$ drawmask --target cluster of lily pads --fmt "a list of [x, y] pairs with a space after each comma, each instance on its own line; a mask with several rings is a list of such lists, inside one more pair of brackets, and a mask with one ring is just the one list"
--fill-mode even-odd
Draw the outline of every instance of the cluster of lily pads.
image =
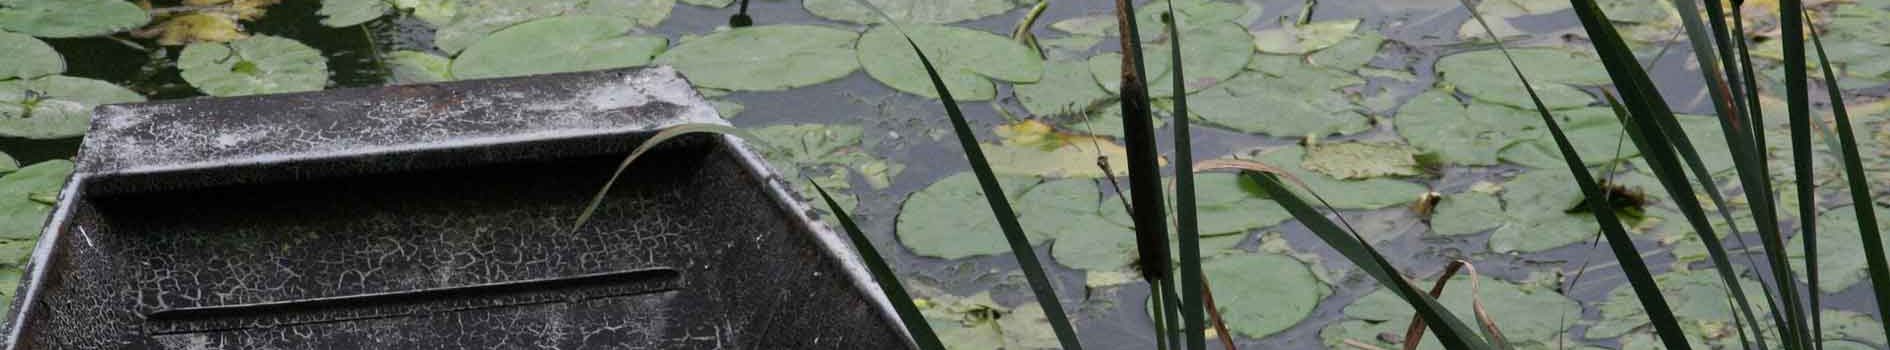
[[[957, 101], [990, 101], [1006, 119], [992, 123], [984, 147], [1030, 239], [1095, 290], [1116, 291], [1135, 285], [1133, 225], [1110, 178], [1125, 170], [1097, 168], [1097, 158], [1124, 165], [1117, 97], [1120, 55], [1111, 52], [1117, 19], [1106, 15], [1045, 18], [1045, 29], [1000, 34], [963, 23], [1023, 14], [1033, 0], [800, 0], [801, 9], [823, 21], [718, 28], [707, 33], [663, 33], [677, 0], [323, 0], [316, 21], [338, 30], [389, 18], [430, 29], [430, 46], [377, 53], [395, 85], [663, 64], [679, 69], [728, 119], [744, 112], [743, 98], [796, 89], [845, 89], [828, 83], [862, 72], [895, 95], [937, 98], [901, 30], [925, 50]], [[1469, 20], [1440, 44], [1415, 44], [1393, 33], [1399, 19], [1307, 15], [1322, 4], [1285, 17], [1255, 1], [1177, 0], [1139, 8], [1140, 23], [1162, 23], [1165, 12], [1188, 43], [1182, 49], [1183, 88], [1175, 92], [1168, 55], [1147, 55], [1145, 64], [1158, 115], [1193, 118], [1216, 129], [1203, 138], [1233, 149], [1215, 157], [1254, 160], [1293, 174], [1352, 219], [1371, 242], [1395, 242], [1417, 235], [1426, 244], [1483, 246], [1456, 258], [1500, 262], [1578, 246], [1594, 237], [1595, 218], [1577, 210], [1581, 198], [1520, 85], [1482, 34]], [[66, 139], [83, 134], [90, 109], [98, 104], [142, 101], [146, 96], [104, 81], [68, 76], [63, 57], [43, 39], [126, 35], [162, 46], [184, 45], [174, 61], [184, 81], [206, 95], [227, 96], [320, 90], [331, 87], [326, 54], [292, 38], [242, 30], [277, 0], [182, 0], [187, 10], [149, 9], [124, 0], [0, 0], [0, 137]], [[1324, 264], [1317, 248], [1289, 244], [1292, 217], [1241, 176], [1209, 173], [1196, 177], [1203, 267], [1232, 337], [1261, 340], [1306, 322], [1321, 322], [1320, 342], [1329, 347], [1396, 347], [1411, 311], [1400, 299]], [[1595, 54], [1554, 35], [1524, 29], [1526, 20], [1567, 14], [1564, 0], [1484, 0], [1477, 5], [1500, 38], [1526, 46], [1512, 51], [1592, 169], [1626, 192], [1644, 192], [1634, 230], [1675, 261], [1658, 279], [1701, 344], [1736, 344], [1715, 277], [1695, 266], [1706, 254], [1659, 191], [1610, 110], [1600, 106], [1596, 87], [1610, 82]], [[829, 124], [740, 119], [765, 157], [790, 179], [808, 179], [836, 192], [843, 206], [896, 206], [897, 216], [887, 223], [911, 263], [977, 260], [1009, 251], [970, 173], [908, 173], [903, 163], [956, 161], [901, 159], [883, 155], [880, 133], [925, 134], [849, 121]], [[1526, 279], [1484, 277], [1477, 295], [1498, 318], [1513, 345], [1549, 349], [1584, 324], [1576, 344], [1615, 341], [1625, 350], [1657, 347], [1627, 287], [1616, 282], [1604, 300], [1576, 301], [1555, 270], [1539, 270]], [[1036, 305], [997, 302], [989, 292], [964, 296], [921, 286], [925, 314], [947, 343], [962, 348], [1042, 348], [1056, 345]], [[14, 279], [71, 164], [60, 159], [25, 167], [0, 156], [0, 258], [0, 282]], [[1820, 12], [1847, 87], [1874, 87], [1890, 82], [1890, 68], [1878, 59], [1890, 46], [1890, 2], [1875, 0], [1829, 5]], [[1603, 8], [1649, 60], [1658, 60], [1679, 29], [1678, 13], [1664, 1], [1606, 0]], [[1858, 106], [1866, 163], [1879, 174], [1890, 174], [1890, 102]], [[1868, 315], [1828, 309], [1832, 348], [1889, 346]], [[1820, 263], [1823, 290], [1842, 291], [1864, 279], [1861, 247], [1831, 246]], [[1890, 206], [1885, 203], [1845, 203], [1828, 194], [1826, 240], [1855, 241], [1857, 230], [1845, 231], [1849, 205]], [[1733, 168], [1728, 148], [1716, 137], [1694, 138], [1709, 169], [1721, 173]], [[1170, 37], [1160, 25], [1142, 25], [1145, 51], [1166, 53]], [[1717, 122], [1705, 116], [1683, 116], [1680, 123], [1691, 135], [1718, 135]], [[1471, 294], [1455, 289], [1440, 300], [1458, 315], [1470, 315]], [[1167, 101], [1180, 94], [1189, 97], [1189, 115], [1176, 116]], [[681, 0], [687, 6], [727, 8], [736, 0]], [[1821, 182], [1836, 182], [1837, 161], [1824, 157]], [[1314, 315], [1324, 303], [1346, 303], [1339, 315]], [[1434, 11], [1460, 11], [1454, 1], [1435, 1]], [[885, 204], [859, 194], [904, 194]], [[1769, 145], [1787, 146], [1781, 131]]]

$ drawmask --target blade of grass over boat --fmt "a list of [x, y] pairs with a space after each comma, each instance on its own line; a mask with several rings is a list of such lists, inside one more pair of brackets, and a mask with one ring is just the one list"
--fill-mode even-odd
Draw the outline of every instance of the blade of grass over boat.
[[[1881, 232], [1877, 230], [1877, 221], [1868, 182], [1863, 169], [1856, 141], [1837, 80], [1829, 63], [1819, 36], [1815, 30], [1810, 33], [1820, 64], [1835, 119], [1835, 127], [1849, 189], [1861, 235], [1867, 264], [1868, 278], [1874, 294], [1879, 315], [1890, 315], [1890, 262], [1886, 262], [1885, 249], [1882, 244]], [[1890, 334], [1890, 322], [1880, 323], [1885, 334]]]
[[588, 203], [574, 222], [571, 229], [575, 230], [579, 228], [590, 219], [601, 204], [604, 197], [627, 168], [649, 150], [667, 141], [680, 136], [697, 133], [708, 133], [732, 135], [744, 138], [749, 138], [745, 132], [728, 125], [699, 123], [694, 123], [673, 126], [658, 132], [643, 142], [636, 148], [621, 162], [608, 179]]
[[889, 264], [883, 259], [840, 204], [835, 201], [817, 182], [810, 179], [808, 181], [816, 190], [840, 224], [884, 295], [890, 303], [917, 347], [922, 350], [944, 350], [945, 348], [929, 325], [891, 269]]
[[[1492, 350], [1492, 346], [1432, 297], [1415, 286], [1354, 231], [1341, 228], [1309, 205], [1279, 181], [1279, 177], [1287, 177], [1311, 194], [1313, 190], [1288, 173], [1261, 163], [1245, 161], [1210, 160], [1197, 164], [1196, 169], [1237, 169], [1257, 183], [1271, 200], [1279, 204], [1324, 242], [1410, 305], [1416, 313], [1436, 335], [1440, 344], [1449, 349]], [[1324, 206], [1333, 211], [1329, 204]]]
[[[1779, 0], [1778, 5], [1784, 59], [1785, 81], [1792, 154], [1798, 203], [1798, 217], [1799, 235], [1803, 238], [1806, 270], [1812, 292], [1808, 293], [1809, 298], [1816, 298], [1817, 249], [1815, 185], [1813, 179], [1814, 169], [1810, 129], [1809, 102], [1805, 60], [1802, 7], [1799, 0]], [[1784, 300], [1790, 306], [1787, 310], [1788, 319], [1792, 319], [1794, 331], [1799, 337], [1796, 342], [1804, 349], [1814, 348], [1816, 344], [1811, 338], [1820, 336], [1806, 326], [1807, 317], [1818, 317], [1816, 311], [1807, 316], [1803, 304], [1794, 295], [1797, 289], [1794, 285], [1784, 294]], [[1781, 278], [1780, 285], [1791, 285], [1794, 280]]]
[[1062, 348], [1068, 350], [1082, 349], [1080, 344], [1049, 279], [1044, 268], [1020, 225], [1017, 214], [1010, 204], [987, 159], [979, 145], [974, 133], [948, 88], [922, 48], [899, 26], [897, 21], [877, 7], [863, 0], [855, 0], [857, 4], [867, 7], [886, 20], [885, 25], [891, 26], [904, 37], [919, 59], [929, 78], [953, 127], [954, 133], [980, 186], [997, 222], [1035, 297], [1042, 309]]
[[[1178, 238], [1180, 271], [1180, 307], [1186, 347], [1190, 349], [1205, 349], [1205, 322], [1203, 315], [1204, 282], [1199, 247], [1198, 223], [1193, 172], [1178, 168], [1174, 173], [1175, 191], [1175, 225]], [[1176, 93], [1173, 99], [1174, 164], [1185, 166], [1193, 163], [1188, 105], [1185, 93]], [[1182, 39], [1174, 17], [1173, 0], [1167, 0], [1168, 12], [1161, 17], [1169, 37], [1172, 91], [1187, 92], [1183, 72]]]
[[[1584, 196], [1588, 209], [1597, 219], [1598, 223], [1630, 284], [1642, 305], [1656, 333], [1668, 349], [1679, 350], [1691, 349], [1683, 332], [1653, 277], [1610, 203], [1601, 199], [1605, 194], [1588, 170], [1557, 122], [1542, 102], [1529, 81], [1501, 41], [1497, 40], [1496, 45], [1506, 58], [1538, 111]], [[1625, 88], [1640, 94], [1634, 81], [1623, 77], [1620, 55], [1610, 55], [1600, 48], [1605, 40], [1620, 40], [1592, 0], [1572, 0], [1573, 6], [1600, 52], [1604, 51], [1602, 58], [1619, 90], [1624, 80], [1628, 83]], [[1630, 109], [1646, 109], [1644, 100], [1629, 99]], [[1475, 18], [1491, 36], [1496, 37], [1481, 16], [1472, 12]], [[1625, 58], [1628, 66], [1639, 67], [1631, 54]]]

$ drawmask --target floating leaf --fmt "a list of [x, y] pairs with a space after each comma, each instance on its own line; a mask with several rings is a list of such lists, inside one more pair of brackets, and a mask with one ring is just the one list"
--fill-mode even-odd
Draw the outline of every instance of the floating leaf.
[[[1189, 44], [1182, 47], [1182, 55], [1187, 91], [1193, 93], [1212, 87], [1239, 74], [1248, 63], [1253, 54], [1253, 47], [1244, 43], [1252, 37], [1238, 25], [1217, 23], [1210, 25], [1200, 25], [1185, 31], [1182, 36], [1190, 38]], [[1149, 92], [1151, 97], [1165, 97], [1174, 95], [1170, 55], [1145, 55], [1143, 64], [1147, 75], [1151, 78], [1148, 83]], [[1119, 89], [1121, 74], [1121, 55], [1117, 53], [1105, 53], [1088, 58], [1089, 72], [1106, 91], [1115, 92]], [[1165, 41], [1159, 42], [1144, 42], [1143, 52], [1166, 52], [1171, 51]]]
[[20, 165], [16, 159], [10, 155], [0, 151], [0, 173], [7, 173], [17, 171], [20, 167]]
[[[1557, 48], [1523, 48], [1510, 50], [1518, 62], [1530, 62], [1523, 67], [1544, 104], [1553, 110], [1590, 105], [1595, 98], [1574, 86], [1607, 85], [1610, 81], [1599, 60], [1590, 54]], [[1489, 68], [1508, 65], [1500, 50], [1479, 50], [1445, 56], [1437, 60], [1435, 67], [1439, 75], [1461, 92], [1480, 100], [1525, 109], [1534, 109], [1533, 104], [1512, 71]]]
[[1422, 174], [1416, 159], [1417, 154], [1416, 150], [1407, 145], [1393, 143], [1371, 142], [1341, 142], [1309, 146], [1305, 160], [1301, 163], [1304, 168], [1340, 179], [1360, 179], [1389, 176], [1416, 176]]
[[317, 14], [325, 17], [321, 20], [322, 24], [331, 27], [344, 27], [356, 25], [377, 19], [394, 8], [387, 0], [322, 0], [320, 9]]
[[38, 241], [35, 237], [31, 239], [0, 240], [0, 267], [1, 270], [23, 267], [30, 257], [33, 252]]
[[391, 0], [396, 8], [409, 12], [414, 17], [436, 27], [441, 27], [449, 24], [458, 13], [459, 1], [455, 0]]
[[[1079, 135], [1055, 131], [1048, 125], [1036, 120], [1026, 120], [1018, 123], [1000, 126], [997, 132], [1003, 141], [999, 144], [981, 144], [993, 170], [1000, 174], [1052, 177], [1069, 177], [1090, 178], [1104, 176], [1102, 170], [1096, 166], [1096, 159], [1099, 155], [1109, 157], [1111, 164], [1126, 164], [1126, 149], [1112, 141], [1093, 136]], [[1117, 167], [1112, 169], [1118, 177], [1127, 174], [1127, 168]]]
[[453, 80], [450, 71], [451, 60], [434, 54], [417, 51], [403, 50], [393, 52], [388, 54], [385, 61], [389, 66], [393, 82], [397, 84], [427, 83], [448, 81]]
[[[1473, 299], [1480, 299], [1486, 311], [1500, 328], [1504, 337], [1511, 345], [1524, 349], [1553, 349], [1558, 336], [1567, 331], [1563, 328], [1581, 317], [1582, 309], [1579, 303], [1550, 289], [1527, 285], [1520, 285], [1487, 277], [1481, 279], [1474, 295], [1471, 291], [1469, 277], [1459, 275], [1438, 301], [1468, 324], [1475, 324]], [[1347, 339], [1388, 348], [1396, 348], [1402, 341], [1388, 341], [1377, 333], [1390, 332], [1400, 339], [1414, 312], [1408, 304], [1388, 290], [1381, 288], [1344, 307], [1344, 314], [1357, 320], [1330, 326], [1321, 331], [1321, 337], [1329, 345], [1343, 344], [1343, 340]], [[1418, 349], [1444, 349], [1433, 337], [1425, 337]], [[1361, 327], [1372, 331], [1366, 338], [1358, 338]], [[1568, 323], [1561, 319], [1565, 315], [1570, 318]], [[1420, 285], [1431, 285], [1429, 281]]]
[[1385, 42], [1385, 38], [1381, 34], [1374, 32], [1365, 32], [1307, 56], [1306, 60], [1313, 64], [1345, 71], [1357, 70], [1371, 61]]
[[1434, 213], [1429, 221], [1432, 232], [1441, 235], [1463, 235], [1479, 233], [1502, 225], [1506, 217], [1496, 196], [1478, 192], [1467, 192], [1443, 196], [1435, 206]]
[[[1068, 234], [1060, 237], [1052, 245], [1051, 253], [1058, 263], [1071, 268], [1087, 270], [1086, 286], [1102, 287], [1140, 281], [1139, 274], [1133, 271], [1134, 261], [1139, 257], [1132, 228], [1109, 225], [1092, 231]], [[1220, 235], [1202, 238], [1199, 247], [1202, 256], [1213, 256], [1234, 250], [1245, 239], [1246, 235]], [[1179, 254], [1177, 240], [1171, 236], [1170, 253]]]
[[1299, 76], [1277, 76], [1256, 72], [1248, 72], [1190, 97], [1190, 111], [1211, 123], [1247, 132], [1255, 132], [1280, 137], [1299, 137], [1357, 133], [1371, 128], [1371, 121], [1340, 91], [1320, 87], [1362, 82], [1355, 77], [1319, 75], [1315, 73], [1292, 73]]
[[[1599, 165], [1635, 157], [1640, 153], [1632, 142], [1625, 139], [1620, 122], [1609, 108], [1594, 107], [1559, 111], [1554, 114], [1573, 147], [1588, 165]], [[1567, 166], [1556, 146], [1544, 128], [1532, 128], [1517, 137], [1522, 140], [1508, 146], [1499, 152], [1499, 159], [1536, 168], [1553, 169]], [[1512, 110], [1508, 113], [1531, 113], [1524, 111]]]
[[1057, 348], [1058, 341], [1041, 307], [1034, 303], [1027, 303], [1014, 309], [1003, 307], [991, 299], [988, 292], [982, 292], [971, 297], [960, 298], [947, 296], [937, 298], [920, 312], [925, 315], [927, 322], [937, 333], [942, 343], [947, 344], [948, 349], [1040, 349]]
[[[1009, 252], [1009, 246], [1000, 230], [976, 179], [971, 173], [965, 172], [948, 176], [914, 193], [903, 202], [897, 220], [896, 235], [901, 243], [918, 255], [950, 259]], [[1026, 177], [1000, 176], [999, 180], [1013, 203], [1036, 185], [1036, 180]], [[1052, 238], [1045, 232], [1026, 232], [1031, 244], [1040, 244]], [[1023, 207], [1021, 202], [1018, 212], [1028, 212], [1036, 209]], [[1024, 216], [1023, 219], [1049, 219]]]
[[[1717, 274], [1710, 270], [1684, 270], [1665, 273], [1655, 277], [1661, 293], [1667, 297], [1671, 311], [1688, 334], [1712, 334], [1729, 335], [1735, 332], [1733, 324], [1734, 314], [1725, 291], [1725, 285]], [[1601, 319], [1589, 327], [1585, 335], [1588, 339], [1602, 339], [1616, 337], [1648, 325], [1646, 313], [1635, 297], [1629, 285], [1622, 284], [1610, 292], [1608, 297], [1600, 306]], [[1743, 290], [1754, 291], [1762, 287], [1758, 283], [1743, 278], [1739, 281]], [[1760, 299], [1753, 309], [1768, 309]], [[1766, 339], [1779, 339], [1767, 335]]]
[[1574, 178], [1565, 171], [1542, 170], [1523, 173], [1503, 185], [1504, 191], [1499, 195], [1504, 205], [1504, 223], [1489, 237], [1490, 250], [1498, 252], [1536, 252], [1584, 241], [1593, 237], [1600, 227], [1593, 215], [1585, 212], [1568, 212], [1574, 208], [1578, 208], [1583, 198], [1579, 188], [1572, 186]]
[[158, 32], [158, 44], [166, 46], [175, 46], [201, 42], [220, 43], [232, 41], [250, 37], [241, 31], [236, 16], [225, 13], [203, 12], [205, 13], [192, 13], [169, 18], [154, 27]]
[[[874, 24], [883, 23], [885, 19], [872, 9], [858, 2], [863, 1], [901, 23], [926, 24], [941, 24], [965, 21], [1004, 13], [1033, 1], [1011, 0], [964, 0], [944, 1], [922, 0], [803, 0], [803, 6], [814, 15], [833, 20], [864, 24]], [[917, 33], [913, 33], [915, 38], [922, 38]], [[937, 52], [928, 48], [927, 53]], [[955, 87], [950, 89], [954, 92], [958, 91]]]
[[[1025, 83], [1039, 81], [1043, 71], [1042, 61], [1032, 50], [1010, 39], [986, 32], [972, 29], [934, 25], [910, 25], [903, 27], [914, 41], [925, 51], [956, 100], [961, 101], [989, 100], [996, 96], [996, 88], [988, 79]], [[918, 64], [918, 56], [896, 28], [889, 26], [878, 26], [866, 32], [858, 42], [858, 57], [860, 64], [871, 77], [897, 90], [930, 97], [937, 97], [924, 67]]]
[[[1249, 1], [1243, 4], [1214, 0], [1176, 0], [1149, 2], [1135, 9], [1140, 37], [1147, 43], [1156, 43], [1165, 42], [1165, 27], [1161, 18], [1163, 14], [1168, 14], [1171, 4], [1174, 11], [1172, 18], [1176, 20], [1176, 27], [1185, 32], [1204, 26], [1216, 26], [1224, 24], [1246, 25], [1240, 18], [1251, 12], [1259, 12], [1261, 4]], [[1112, 15], [1095, 15], [1069, 18], [1052, 23], [1051, 28], [1073, 34], [1114, 37], [1117, 33], [1117, 18]], [[1161, 55], [1147, 55], [1146, 59], [1154, 59]], [[1143, 52], [1158, 52], [1145, 48]]]
[[1262, 52], [1280, 54], [1302, 54], [1320, 50], [1338, 43], [1351, 35], [1362, 19], [1348, 19], [1318, 21], [1302, 24], [1290, 21], [1282, 21], [1280, 27], [1256, 31], [1252, 32], [1254, 45]]
[[40, 139], [53, 139], [80, 136], [89, 128], [92, 108], [104, 104], [144, 101], [144, 97], [134, 92], [103, 81], [65, 76], [47, 76], [28, 80], [12, 80], [0, 81], [0, 136]]
[[[1820, 276], [1818, 283], [1820, 290], [1831, 292], [1843, 291], [1858, 283], [1869, 279], [1863, 246], [1853, 242], [1863, 242], [1862, 237], [1858, 230], [1856, 211], [1851, 205], [1823, 210], [1817, 219], [1818, 235], [1820, 240], [1832, 242], [1844, 242], [1853, 244], [1823, 244], [1818, 247], [1818, 265]], [[1805, 278], [1804, 257], [1802, 250], [1794, 250], [1788, 254], [1791, 267], [1799, 278]], [[1792, 247], [1803, 247], [1802, 236], [1793, 236], [1787, 244]], [[1890, 209], [1876, 207], [1877, 217], [1890, 217]], [[1890, 221], [1878, 221], [1879, 232], [1890, 231]], [[1884, 236], [1883, 245], [1890, 246], [1890, 236]]]
[[1413, 97], [1400, 108], [1393, 122], [1398, 133], [1409, 143], [1421, 151], [1435, 155], [1445, 163], [1464, 165], [1497, 165], [1499, 151], [1514, 142], [1538, 123], [1528, 111], [1482, 103], [1473, 103], [1467, 108], [1448, 92], [1443, 90], [1431, 90]]
[[40, 37], [65, 38], [94, 36], [115, 33], [142, 26], [150, 20], [146, 11], [134, 3], [120, 0], [0, 0], [0, 29]]
[[49, 45], [30, 36], [0, 31], [0, 62], [8, 62], [0, 67], [0, 80], [18, 78], [36, 78], [42, 76], [61, 73], [65, 70], [65, 62], [58, 52]]
[[596, 16], [559, 16], [522, 23], [492, 34], [463, 51], [452, 63], [452, 73], [456, 78], [473, 79], [595, 70], [637, 66], [649, 64], [654, 56], [667, 49], [668, 39], [658, 36], [633, 36], [625, 35], [633, 25], [631, 21], [620, 18]]
[[[1211, 237], [1244, 233], [1251, 230], [1276, 225], [1292, 218], [1290, 214], [1276, 204], [1270, 202], [1251, 180], [1231, 173], [1203, 173], [1196, 176], [1196, 210], [1199, 223], [1198, 234], [1204, 237]], [[1105, 205], [1101, 208], [1102, 216], [1122, 227], [1133, 227], [1133, 220], [1120, 203], [1122, 198], [1112, 197], [1104, 200]]]
[[215, 96], [229, 96], [282, 93], [320, 90], [326, 85], [328, 76], [326, 61], [319, 51], [291, 39], [269, 36], [256, 36], [227, 43], [198, 43], [187, 46], [180, 55], [178, 65], [183, 79], [204, 93]]
[[1065, 61], [1050, 61], [1045, 63], [1044, 75], [1037, 83], [1013, 85], [1013, 90], [1021, 104], [1032, 114], [1038, 116], [1052, 116], [1082, 114], [1097, 102], [1109, 98], [1110, 94], [1092, 79], [1085, 63]]
[[695, 86], [734, 90], [781, 90], [811, 85], [844, 77], [860, 67], [853, 48], [859, 35], [850, 31], [810, 25], [770, 25], [739, 28], [714, 33], [685, 41], [657, 58], [655, 63], [673, 66], [687, 76]]
[[[673, 6], [674, 0], [614, 0], [610, 1], [558, 0], [523, 1], [513, 0], [462, 0], [451, 5], [452, 19], [437, 29], [434, 36], [435, 47], [449, 54], [455, 54], [473, 45], [490, 34], [523, 22], [563, 15], [574, 15], [612, 17], [631, 21], [637, 27], [654, 27], [666, 17]], [[547, 37], [538, 39], [550, 42], [564, 41], [563, 37]], [[622, 35], [628, 30], [610, 34]], [[428, 0], [404, 0], [424, 2]], [[556, 38], [560, 40], [544, 40], [549, 38]]]
[[[1340, 209], [1377, 209], [1407, 203], [1415, 200], [1421, 195], [1428, 192], [1427, 187], [1414, 183], [1384, 178], [1357, 180], [1346, 180], [1338, 179], [1305, 169], [1301, 166], [1306, 152], [1302, 146], [1290, 146], [1261, 153], [1255, 157], [1258, 161], [1278, 168], [1297, 177], [1334, 207]], [[1291, 190], [1306, 198], [1313, 197], [1295, 185]]]
[[[1523, 30], [1516, 28], [1507, 19], [1533, 15], [1541, 15], [1569, 9], [1571, 4], [1567, 1], [1555, 0], [1491, 0], [1479, 2], [1475, 7], [1475, 12], [1488, 19], [1493, 19], [1487, 22], [1491, 32], [1488, 36], [1476, 20], [1468, 20], [1458, 29], [1458, 37], [1470, 40], [1489, 40], [1490, 34], [1503, 39], [1526, 34]], [[1531, 81], [1535, 80], [1531, 73]]]
[[1231, 332], [1253, 338], [1262, 338], [1286, 329], [1311, 316], [1314, 307], [1330, 293], [1329, 288], [1318, 280], [1306, 264], [1287, 256], [1268, 253], [1255, 253], [1219, 257], [1203, 262], [1203, 273], [1211, 281], [1216, 304]]
[[22, 168], [0, 178], [0, 239], [34, 239], [40, 236], [42, 226], [53, 209], [53, 205], [32, 200], [28, 197], [37, 194], [58, 193], [73, 169], [73, 163], [65, 160], [50, 160]]
[[[19, 285], [21, 277], [21, 270], [17, 268], [5, 268], [0, 270], [0, 298], [11, 300], [15, 298]], [[10, 303], [0, 304], [0, 312], [5, 312], [9, 311]]]

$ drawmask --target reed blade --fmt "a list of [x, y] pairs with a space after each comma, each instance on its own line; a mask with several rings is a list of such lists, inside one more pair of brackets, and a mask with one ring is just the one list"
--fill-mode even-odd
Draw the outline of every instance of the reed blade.
[[[1877, 220], [1868, 181], [1865, 175], [1856, 141], [1837, 80], [1828, 61], [1818, 33], [1814, 29], [1811, 33], [1812, 41], [1820, 59], [1819, 63], [1823, 73], [1836, 124], [1835, 129], [1847, 181], [1864, 248], [1868, 274], [1879, 315], [1890, 315], [1890, 262], [1886, 262], [1885, 248], [1882, 244], [1882, 233], [1877, 230]], [[1890, 322], [1882, 323], [1884, 334], [1890, 334]], [[1819, 319], [1814, 318], [1814, 329], [1819, 327]], [[1816, 281], [1811, 284], [1816, 288]]]
[[[1798, 202], [1798, 234], [1802, 237], [1808, 277], [1816, 273], [1817, 246], [1815, 184], [1813, 180], [1814, 168], [1810, 129], [1809, 101], [1807, 81], [1802, 8], [1799, 0], [1780, 0], [1778, 4], [1784, 62], [1786, 93], [1791, 139], [1791, 146]], [[1794, 280], [1783, 279], [1778, 282], [1782, 285], [1793, 285], [1784, 295], [1785, 302], [1789, 304], [1786, 311], [1797, 338], [1792, 340], [1802, 349], [1810, 349], [1816, 346], [1810, 339], [1817, 335], [1810, 333], [1805, 312], [1806, 304], [1795, 297], [1797, 290]], [[1811, 287], [1816, 288], [1816, 280], [1811, 280]]]
[[707, 133], [731, 135], [746, 138], [746, 133], [731, 126], [719, 124], [694, 123], [673, 126], [658, 132], [640, 144], [617, 166], [608, 179], [593, 196], [572, 224], [571, 230], [575, 231], [583, 226], [601, 205], [604, 197], [630, 165], [651, 149], [679, 136], [698, 133]]
[[888, 299], [906, 330], [918, 348], [924, 350], [944, 350], [945, 348], [924, 317], [913, 303], [912, 299], [899, 281], [889, 265], [881, 256], [847, 213], [817, 182], [809, 180], [849, 237], [853, 246], [884, 295]]
[[[1205, 349], [1205, 321], [1203, 317], [1204, 280], [1199, 249], [1198, 223], [1193, 172], [1178, 168], [1174, 173], [1175, 191], [1175, 225], [1179, 248], [1180, 278], [1180, 297], [1179, 304], [1186, 349]], [[1169, 37], [1172, 90], [1177, 92], [1173, 99], [1174, 164], [1184, 167], [1193, 163], [1188, 106], [1181, 52], [1182, 40], [1174, 14], [1173, 0], [1167, 0], [1168, 13], [1162, 16]]]

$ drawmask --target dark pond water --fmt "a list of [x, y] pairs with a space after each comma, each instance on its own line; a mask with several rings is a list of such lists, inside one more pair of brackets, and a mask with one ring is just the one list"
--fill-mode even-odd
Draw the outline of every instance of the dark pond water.
[[[907, 166], [885, 189], [854, 185], [861, 204], [855, 215], [908, 279], [963, 296], [990, 290], [999, 304], [1015, 306], [1031, 300], [1010, 256], [990, 255], [951, 260], [919, 256], [899, 243], [893, 234], [903, 200], [943, 177], [968, 170], [936, 100], [896, 91], [860, 71], [837, 80], [779, 92], [734, 92], [724, 97], [747, 107], [730, 121], [744, 127], [807, 123], [863, 125], [870, 154]], [[1549, 286], [1568, 284], [1567, 276], [1586, 262], [1594, 265], [1579, 284], [1561, 293], [1582, 303], [1582, 313], [1569, 315], [1570, 343], [1614, 347], [1615, 340], [1584, 340], [1585, 322], [1602, 318], [1600, 305], [1623, 280], [1609, 253], [1581, 243], [1527, 254], [1490, 252], [1488, 233], [1454, 236], [1433, 235], [1415, 213], [1401, 205], [1382, 209], [1345, 211], [1342, 216], [1383, 229], [1377, 247], [1411, 276], [1434, 276], [1450, 259], [1470, 259], [1485, 277], [1514, 282], [1549, 279]], [[1360, 31], [1377, 31], [1389, 40], [1367, 66], [1411, 73], [1412, 79], [1374, 77], [1346, 90], [1373, 98], [1402, 101], [1442, 83], [1432, 67], [1440, 56], [1489, 48], [1488, 44], [1462, 40], [1456, 33], [1470, 16], [1455, 0], [1329, 1], [1313, 4], [1310, 20], [1361, 18]], [[266, 18], [245, 24], [245, 31], [291, 38], [319, 49], [328, 59], [331, 88], [375, 86], [392, 82], [381, 54], [398, 50], [438, 51], [433, 48], [433, 28], [411, 16], [388, 16], [356, 27], [330, 28], [316, 22], [319, 1], [289, 1], [270, 7]], [[69, 75], [112, 81], [155, 99], [190, 98], [200, 94], [181, 79], [175, 64], [178, 48], [100, 38], [47, 40], [66, 57]], [[1084, 271], [1057, 266], [1051, 272], [1067, 309], [1074, 310], [1086, 345], [1103, 349], [1152, 349], [1151, 321], [1142, 310], [1148, 288], [1139, 282], [1107, 287], [1086, 287]], [[1313, 307], [1312, 316], [1270, 337], [1237, 339], [1244, 348], [1306, 349], [1327, 347], [1319, 331], [1347, 317], [1341, 310], [1378, 287], [1357, 273], [1333, 282], [1331, 295]], [[1651, 42], [1640, 47], [1644, 61], [1677, 111], [1698, 114], [1711, 113], [1686, 45]], [[1196, 124], [1193, 154], [1195, 159], [1220, 158], [1258, 148], [1284, 147], [1300, 141]], [[1532, 35], [1519, 44], [1587, 48], [1577, 21], [1568, 10], [1516, 16], [1510, 22]], [[677, 40], [723, 28], [736, 9], [677, 4], [667, 19], [647, 31]], [[1461, 193], [1483, 181], [1500, 182], [1528, 169], [1506, 163], [1498, 166], [1444, 168], [1439, 176], [1409, 179], [1441, 193]], [[1293, 250], [1317, 256], [1325, 269], [1346, 270], [1350, 266], [1294, 222], [1248, 231], [1236, 249], [1260, 250], [1262, 233], [1280, 232]], [[820, 18], [803, 9], [801, 1], [756, 0], [747, 11], [757, 25], [803, 23], [862, 31], [864, 26]], [[1066, 36], [1046, 25], [1062, 19], [1112, 13], [1113, 3], [1106, 1], [1054, 1], [1033, 31], [1040, 39]], [[1006, 84], [999, 84], [998, 101], [961, 104], [978, 129], [986, 131], [1008, 120], [997, 109], [1019, 116], [1028, 116]], [[26, 163], [70, 156], [77, 148], [77, 140], [40, 141], [0, 140], [0, 147]], [[1248, 5], [1263, 8], [1249, 28], [1277, 27], [1275, 19], [1299, 17], [1305, 2], [1298, 0], [1246, 0]], [[1025, 16], [1027, 7], [953, 25], [1007, 34]], [[1384, 109], [1369, 130], [1319, 141], [1400, 140], [1390, 121], [1394, 113]], [[1869, 313], [1868, 288], [1854, 287], [1827, 295], [1824, 307]], [[1665, 270], [1676, 259], [1669, 244], [1649, 237], [1640, 243], [1651, 265]], [[1877, 85], [1852, 91], [1857, 101], [1875, 100], [1883, 88]], [[1113, 41], [1106, 41], [1091, 52], [1115, 51]], [[1170, 145], [1171, 129], [1159, 130], [1163, 145]], [[1050, 256], [1048, 243], [1038, 248], [1040, 256]], [[979, 138], [992, 141], [996, 136], [987, 132]]]

